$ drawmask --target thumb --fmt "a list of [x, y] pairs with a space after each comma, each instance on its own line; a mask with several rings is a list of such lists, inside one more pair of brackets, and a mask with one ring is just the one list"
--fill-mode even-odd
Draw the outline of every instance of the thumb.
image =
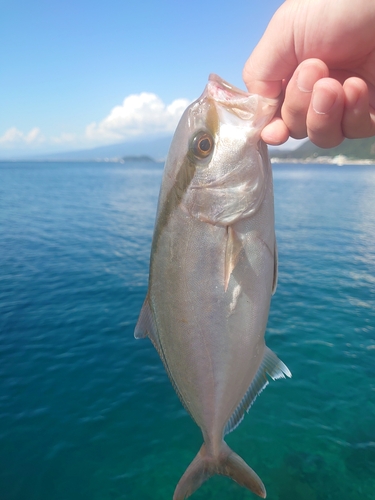
[[263, 36], [245, 64], [243, 71], [243, 79], [249, 92], [259, 94], [265, 97], [274, 98], [279, 96], [283, 88], [283, 79], [289, 79], [298, 65], [297, 58], [295, 54], [294, 43], [293, 24], [292, 19], [293, 13], [289, 11], [289, 3], [287, 2], [278, 9], [272, 18]]

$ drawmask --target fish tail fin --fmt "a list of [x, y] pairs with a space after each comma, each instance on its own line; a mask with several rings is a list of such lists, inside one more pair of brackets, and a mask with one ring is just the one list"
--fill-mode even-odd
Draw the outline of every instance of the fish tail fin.
[[258, 476], [245, 462], [241, 457], [231, 450], [227, 444], [223, 441], [218, 456], [214, 457], [208, 453], [206, 445], [204, 444], [181, 478], [174, 492], [173, 500], [184, 500], [194, 493], [207, 479], [216, 474], [222, 475], [230, 477], [242, 486], [247, 488], [262, 498], [266, 498], [266, 490], [261, 480]]

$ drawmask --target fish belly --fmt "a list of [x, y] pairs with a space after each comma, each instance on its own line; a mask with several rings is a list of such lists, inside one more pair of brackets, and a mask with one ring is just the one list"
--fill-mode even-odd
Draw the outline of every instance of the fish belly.
[[225, 247], [228, 232], [226, 228], [205, 223], [190, 217], [182, 210], [178, 210], [165, 228], [152, 258], [150, 300], [156, 323], [161, 347], [169, 373], [186, 407], [196, 422], [201, 427], [205, 440], [222, 439], [223, 428], [247, 390], [262, 360], [265, 346], [264, 337], [271, 294], [273, 274], [273, 257], [267, 249], [257, 230], [255, 219], [237, 224], [236, 230], [240, 232], [244, 247], [226, 289], [224, 285]]

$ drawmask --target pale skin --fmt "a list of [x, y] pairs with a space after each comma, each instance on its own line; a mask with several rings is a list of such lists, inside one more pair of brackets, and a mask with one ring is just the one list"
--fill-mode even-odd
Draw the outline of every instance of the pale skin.
[[318, 146], [326, 148], [335, 147], [346, 138], [363, 138], [375, 135], [375, 0], [287, 0], [273, 16], [263, 36], [246, 63], [243, 72], [243, 77], [249, 92], [257, 93], [267, 97], [280, 97], [280, 111], [270, 124], [265, 127], [262, 133], [263, 140], [270, 145], [280, 145], [290, 137], [299, 139], [307, 137]]

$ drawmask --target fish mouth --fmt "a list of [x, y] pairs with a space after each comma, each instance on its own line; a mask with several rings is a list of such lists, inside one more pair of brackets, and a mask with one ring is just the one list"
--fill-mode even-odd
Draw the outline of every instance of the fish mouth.
[[237, 115], [241, 120], [252, 121], [252, 126], [258, 129], [263, 128], [273, 117], [278, 107], [278, 99], [265, 98], [259, 95], [246, 92], [232, 85], [215, 74], [210, 74], [208, 83], [203, 95], [215, 103], [219, 113], [228, 112], [233, 115]]
[[222, 98], [226, 96], [228, 100], [233, 100], [234, 97], [241, 98], [248, 97], [250, 94], [240, 89], [229, 83], [214, 73], [210, 73], [209, 78], [209, 92], [214, 99], [218, 93], [218, 97]]

